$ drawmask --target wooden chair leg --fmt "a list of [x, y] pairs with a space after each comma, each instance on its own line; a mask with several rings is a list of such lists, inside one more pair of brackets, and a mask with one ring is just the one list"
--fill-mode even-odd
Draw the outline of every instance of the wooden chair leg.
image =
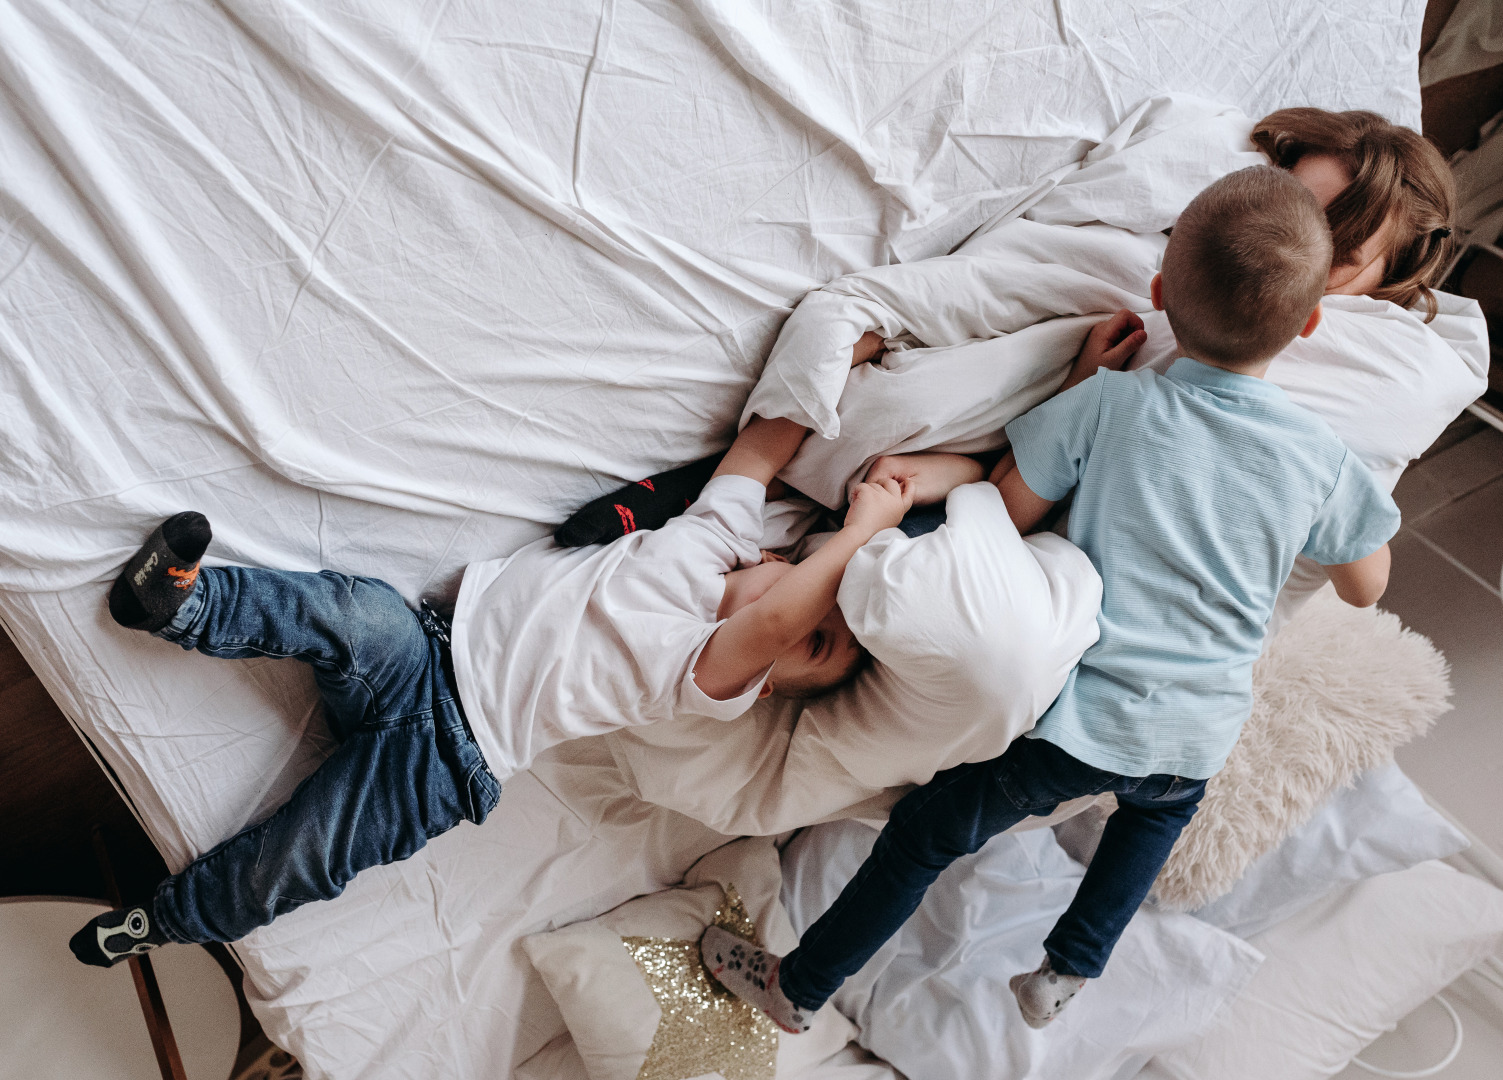
[[[159, 986], [149, 955], [130, 956], [127, 960], [136, 989], [145, 1021], [163, 1080], [187, 1080], [183, 1064], [165, 1008]], [[123, 906], [101, 829], [95, 827], [92, 837], [95, 853], [108, 893], [107, 899], [116, 907]]]

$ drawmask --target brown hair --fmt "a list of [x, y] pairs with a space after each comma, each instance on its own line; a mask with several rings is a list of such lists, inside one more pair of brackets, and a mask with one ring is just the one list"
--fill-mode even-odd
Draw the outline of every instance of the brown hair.
[[1381, 285], [1369, 295], [1407, 308], [1423, 300], [1429, 321], [1438, 309], [1431, 289], [1439, 285], [1453, 248], [1450, 232], [1456, 199], [1453, 175], [1439, 151], [1418, 133], [1367, 111], [1332, 112], [1316, 108], [1293, 108], [1276, 111], [1257, 123], [1251, 140], [1277, 166], [1288, 170], [1306, 154], [1332, 155], [1343, 163], [1353, 179], [1325, 209], [1334, 244], [1333, 266], [1351, 265], [1359, 247], [1392, 219], [1385, 258], [1385, 273]]
[[1181, 348], [1192, 357], [1236, 367], [1252, 365], [1276, 355], [1302, 330], [1324, 291], [1329, 274], [1332, 246], [1324, 215], [1311, 191], [1288, 173], [1268, 166], [1253, 166], [1228, 175], [1203, 190], [1182, 213], [1172, 231], [1162, 262], [1162, 301], [1172, 329]]

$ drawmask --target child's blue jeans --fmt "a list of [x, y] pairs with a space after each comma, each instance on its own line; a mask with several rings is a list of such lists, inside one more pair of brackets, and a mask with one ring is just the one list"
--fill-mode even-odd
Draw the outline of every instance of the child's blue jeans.
[[954, 860], [979, 850], [987, 840], [1030, 815], [1048, 815], [1064, 800], [1090, 795], [1115, 792], [1119, 807], [1108, 819], [1100, 844], [1072, 902], [1043, 943], [1055, 971], [1086, 977], [1099, 977], [1115, 944], [1155, 880], [1177, 838], [1198, 807], [1206, 781], [1159, 774], [1135, 779], [1086, 765], [1044, 739], [1017, 738], [1000, 758], [946, 770], [898, 802], [867, 860], [829, 909], [804, 933], [799, 947], [782, 960], [777, 979], [785, 996], [798, 1007], [814, 1011], [867, 962], [917, 908], [931, 882]]
[[309, 901], [335, 898], [360, 870], [410, 857], [430, 839], [463, 821], [483, 822], [501, 792], [468, 732], [437, 623], [429, 630], [389, 584], [369, 578], [229, 567], [202, 569], [194, 592], [158, 636], [215, 657], [294, 657], [311, 665], [337, 748], [271, 817], [225, 841], [161, 884], [153, 906], [158, 923], [168, 937], [181, 942], [232, 941]]

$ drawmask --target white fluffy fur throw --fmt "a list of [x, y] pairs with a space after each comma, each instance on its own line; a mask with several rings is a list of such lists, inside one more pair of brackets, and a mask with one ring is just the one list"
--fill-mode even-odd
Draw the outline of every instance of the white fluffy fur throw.
[[1388, 761], [1397, 747], [1426, 732], [1448, 706], [1451, 693], [1447, 662], [1427, 639], [1404, 628], [1396, 616], [1371, 609], [1355, 609], [1340, 601], [1329, 586], [1317, 593], [1270, 643], [1255, 669], [1253, 711], [1224, 769], [1209, 782], [1201, 808], [1180, 837], [1155, 885], [1157, 902], [1175, 910], [1192, 910], [1227, 892], [1256, 858], [1275, 847], [1308, 818], [1339, 788], [1349, 785], [1359, 774]]

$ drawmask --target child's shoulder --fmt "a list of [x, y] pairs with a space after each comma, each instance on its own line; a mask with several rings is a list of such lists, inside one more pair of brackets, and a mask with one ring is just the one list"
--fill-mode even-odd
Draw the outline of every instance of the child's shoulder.
[[1349, 454], [1349, 448], [1325, 419], [1311, 410], [1292, 401], [1285, 400], [1279, 412], [1280, 433], [1283, 437], [1279, 442], [1288, 450], [1319, 464], [1329, 470], [1339, 468]]
[[1106, 368], [1099, 369], [1092, 378], [1099, 379], [1099, 392], [1103, 398], [1132, 399], [1161, 394], [1168, 381], [1158, 370], [1148, 367], [1131, 370], [1114, 370]]

